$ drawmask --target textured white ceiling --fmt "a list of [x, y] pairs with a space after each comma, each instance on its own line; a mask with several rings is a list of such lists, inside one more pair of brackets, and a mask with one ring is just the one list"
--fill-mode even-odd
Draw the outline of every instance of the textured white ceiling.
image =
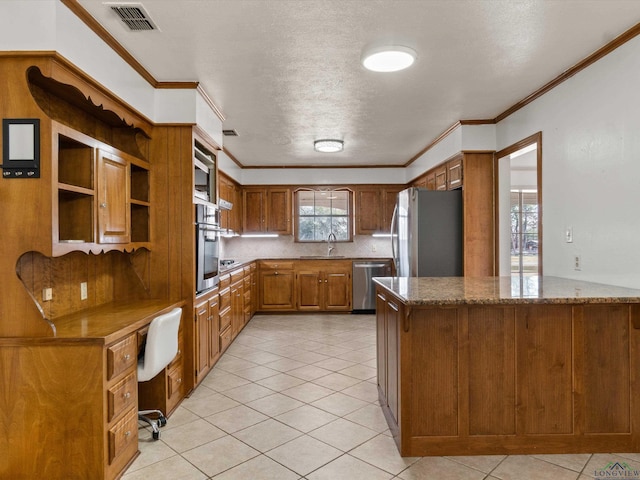
[[[238, 130], [239, 137], [225, 137], [225, 148], [245, 166], [403, 165], [457, 120], [494, 118], [640, 21], [640, 0], [142, 0], [142, 4], [161, 30], [150, 32], [129, 32], [103, 0], [78, 0], [81, 5], [113, 35], [158, 81], [198, 81], [226, 116], [224, 127]], [[363, 48], [387, 43], [407, 45], [419, 52], [416, 64], [406, 71], [385, 74], [366, 71], [359, 63]], [[315, 138], [344, 138], [345, 150], [337, 154], [322, 154], [312, 151]]]

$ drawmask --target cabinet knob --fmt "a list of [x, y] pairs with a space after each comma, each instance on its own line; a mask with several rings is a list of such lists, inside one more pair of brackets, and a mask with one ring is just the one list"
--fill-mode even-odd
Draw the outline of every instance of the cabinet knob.
[[127, 392], [123, 394], [123, 398], [125, 399], [129, 399], [131, 396], [132, 395], [128, 392]]
[[124, 361], [129, 361], [131, 357], [131, 355], [129, 354], [125, 354], [123, 357]]
[[177, 379], [177, 382], [178, 384], [182, 383], [182, 378], [178, 378], [180, 379]]
[[101, 203], [100, 206], [101, 208], [105, 208], [107, 207], [107, 203]]
[[125, 437], [129, 437], [131, 435], [131, 431], [126, 431], [124, 434]]
[[322, 279], [318, 279], [320, 280], [317, 282], [322, 283]]

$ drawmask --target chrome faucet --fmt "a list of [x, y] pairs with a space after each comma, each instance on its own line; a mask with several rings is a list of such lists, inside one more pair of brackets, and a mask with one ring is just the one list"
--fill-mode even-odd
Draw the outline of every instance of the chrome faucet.
[[331, 232], [328, 237], [327, 242], [328, 249], [327, 256], [330, 256], [332, 252], [335, 248], [335, 245], [337, 241], [336, 235], [332, 232]]

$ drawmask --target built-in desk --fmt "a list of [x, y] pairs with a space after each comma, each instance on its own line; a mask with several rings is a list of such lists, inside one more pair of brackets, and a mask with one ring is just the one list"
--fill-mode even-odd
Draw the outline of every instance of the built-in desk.
[[144, 332], [153, 318], [183, 304], [164, 300], [142, 300], [128, 303], [111, 303], [62, 317], [55, 321], [55, 336], [44, 338], [0, 338], [0, 367], [1, 385], [10, 386], [0, 393], [0, 451], [5, 452], [0, 458], [0, 478], [15, 479], [49, 478], [116, 479], [138, 454], [138, 390], [136, 366], [140, 332]]

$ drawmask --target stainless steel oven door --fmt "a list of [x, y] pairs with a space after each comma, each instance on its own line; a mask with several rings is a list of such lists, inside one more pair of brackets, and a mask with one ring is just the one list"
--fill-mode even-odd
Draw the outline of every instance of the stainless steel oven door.
[[214, 287], [218, 284], [219, 264], [219, 249], [220, 241], [218, 228], [204, 224], [196, 224], [196, 293], [200, 293]]

